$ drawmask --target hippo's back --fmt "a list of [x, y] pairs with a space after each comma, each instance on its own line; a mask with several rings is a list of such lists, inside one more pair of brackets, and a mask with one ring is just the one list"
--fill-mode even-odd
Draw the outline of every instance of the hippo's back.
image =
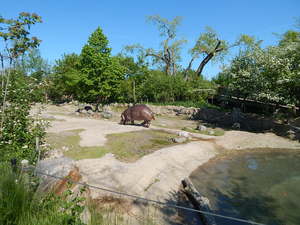
[[132, 120], [150, 120], [154, 119], [154, 114], [149, 107], [143, 104], [138, 104], [140, 105], [135, 105], [131, 107], [130, 106], [131, 116]]

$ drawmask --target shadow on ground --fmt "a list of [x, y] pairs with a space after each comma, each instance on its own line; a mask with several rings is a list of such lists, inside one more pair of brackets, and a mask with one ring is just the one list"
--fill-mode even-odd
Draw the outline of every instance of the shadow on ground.
[[[180, 225], [184, 224], [191, 225], [202, 225], [199, 214], [195, 212], [189, 211], [188, 210], [165, 206], [161, 210], [165, 217], [167, 224], [172, 225]], [[189, 208], [193, 208], [193, 206], [186, 197], [183, 192], [179, 191], [173, 191], [169, 193], [169, 197], [164, 201], [169, 205], [175, 205], [184, 207]]]
[[300, 141], [300, 128], [297, 124], [290, 120], [289, 124], [281, 123], [273, 118], [265, 116], [254, 114], [242, 113], [239, 109], [235, 108], [230, 112], [226, 112], [220, 111], [215, 109], [203, 108], [193, 115], [191, 119], [196, 120], [201, 120], [209, 126], [216, 127], [220, 127], [227, 130], [232, 129], [236, 129], [244, 131], [259, 133], [266, 132], [272, 132], [279, 136], [288, 138], [292, 140], [296, 140]]

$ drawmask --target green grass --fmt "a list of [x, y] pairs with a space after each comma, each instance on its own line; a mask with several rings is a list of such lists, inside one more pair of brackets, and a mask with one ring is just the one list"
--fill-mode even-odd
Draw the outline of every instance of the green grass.
[[[80, 216], [86, 204], [91, 214], [91, 218], [87, 225], [130, 225], [135, 218], [126, 217], [125, 213], [124, 206], [130, 207], [129, 204], [125, 205], [126, 201], [125, 199], [114, 199], [106, 198], [108, 201], [95, 202], [91, 203], [86, 199], [76, 195], [74, 192], [68, 189], [61, 195], [56, 195], [52, 192], [46, 193], [38, 193], [36, 190], [36, 185], [32, 184], [33, 180], [37, 184], [37, 178], [25, 172], [21, 173], [19, 172], [21, 171], [13, 172], [11, 167], [6, 164], [0, 163], [0, 224], [3, 225], [86, 225], [81, 221]], [[154, 214], [147, 210], [142, 216], [138, 224], [145, 225], [154, 225]]]
[[47, 135], [47, 141], [53, 148], [57, 149], [61, 149], [66, 146], [69, 150], [64, 153], [64, 155], [77, 160], [88, 158], [98, 158], [102, 156], [107, 153], [111, 153], [115, 154], [116, 158], [123, 161], [130, 162], [134, 161], [161, 148], [166, 146], [175, 145], [170, 138], [177, 136], [166, 132], [149, 130], [129, 132], [124, 133], [112, 134], [107, 135], [107, 141], [105, 145], [100, 147], [82, 147], [79, 145], [80, 139], [79, 133], [84, 130], [71, 130], [73, 131], [62, 132], [58, 134], [51, 133]]
[[13, 172], [9, 165], [0, 164], [0, 225], [51, 225], [85, 225], [78, 219], [82, 208], [74, 201], [68, 202], [61, 196], [57, 196], [52, 193], [37, 193], [35, 190], [35, 185], [32, 185], [33, 177], [26, 173]]
[[[196, 133], [198, 133], [206, 135], [216, 136], [220, 136], [224, 135], [225, 131], [222, 129], [218, 128], [214, 129], [210, 129], [208, 128], [207, 130], [203, 131], [199, 131], [199, 130], [187, 127], [184, 127], [182, 130], [189, 132]], [[215, 132], [212, 134], [210, 134], [210, 130], [211, 131]]]

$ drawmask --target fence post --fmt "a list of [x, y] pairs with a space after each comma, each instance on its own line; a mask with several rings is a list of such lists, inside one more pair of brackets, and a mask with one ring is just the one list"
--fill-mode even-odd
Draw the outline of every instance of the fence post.
[[38, 154], [38, 156], [36, 166], [34, 171], [34, 175], [36, 175], [37, 166], [40, 160], [40, 152], [39, 141], [39, 137], [36, 137], [36, 151]]

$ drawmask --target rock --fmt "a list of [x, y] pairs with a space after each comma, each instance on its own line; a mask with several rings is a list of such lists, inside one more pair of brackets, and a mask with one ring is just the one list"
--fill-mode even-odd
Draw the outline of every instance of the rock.
[[287, 137], [292, 140], [295, 140], [296, 138], [296, 132], [292, 130], [288, 130], [290, 131], [287, 131]]
[[183, 143], [187, 141], [187, 137], [178, 137], [176, 138], [172, 138], [171, 140], [175, 143]]
[[22, 167], [27, 167], [29, 165], [29, 161], [25, 159], [24, 158], [21, 162]]
[[87, 111], [84, 109], [80, 111], [81, 114], [86, 115], [88, 114], [88, 111]]
[[90, 110], [88, 110], [87, 113], [89, 115], [94, 115], [94, 111]]
[[60, 158], [54, 159], [49, 159], [40, 161], [37, 166], [37, 171], [36, 169], [37, 174], [41, 179], [40, 185], [39, 185], [38, 189], [42, 191], [46, 191], [51, 189], [58, 181], [56, 178], [44, 175], [42, 173], [49, 174], [59, 177], [66, 177], [75, 167], [75, 161], [69, 158], [63, 157]]
[[240, 129], [241, 127], [240, 123], [236, 122], [232, 125], [233, 130], [234, 129]]
[[184, 131], [180, 131], [176, 134], [178, 134], [178, 136], [187, 138], [191, 136], [190, 135], [188, 132]]
[[203, 120], [212, 123], [219, 122], [219, 121], [224, 119], [225, 113], [214, 109], [206, 108], [202, 108], [197, 111], [197, 112], [192, 115], [191, 119], [198, 120]]
[[233, 124], [238, 123], [239, 123], [245, 119], [245, 117], [239, 108], [233, 108], [232, 112], [231, 113], [231, 119]]
[[212, 130], [211, 130], [209, 131], [208, 132], [209, 135], [214, 135], [216, 133]]
[[198, 125], [196, 129], [200, 131], [206, 131], [207, 129], [207, 127], [203, 125], [199, 124], [201, 125]]
[[81, 114], [79, 112], [75, 112], [75, 115], [78, 116]]
[[106, 112], [102, 112], [101, 115], [103, 118], [108, 119], [112, 118], [113, 115], [112, 112], [110, 112], [104, 111]]

